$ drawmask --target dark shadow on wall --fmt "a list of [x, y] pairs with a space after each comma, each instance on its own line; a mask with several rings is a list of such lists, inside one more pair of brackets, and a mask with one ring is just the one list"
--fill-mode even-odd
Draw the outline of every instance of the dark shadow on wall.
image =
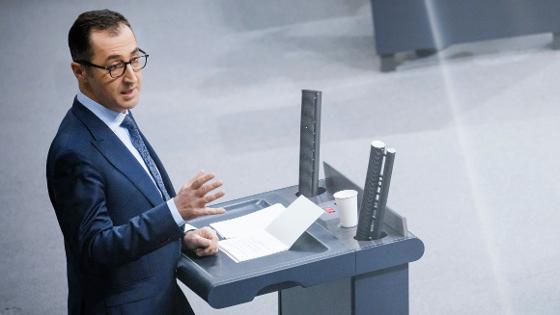
[[223, 0], [214, 6], [221, 12], [224, 23], [231, 28], [238, 31], [246, 31], [263, 29], [298, 23], [307, 22], [331, 18], [350, 16], [355, 14], [364, 5], [369, 5], [369, 0], [307, 0], [303, 1], [299, 0], [264, 1], [260, 0]]

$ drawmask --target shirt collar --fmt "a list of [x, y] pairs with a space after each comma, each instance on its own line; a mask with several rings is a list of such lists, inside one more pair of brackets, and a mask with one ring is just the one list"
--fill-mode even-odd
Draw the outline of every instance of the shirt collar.
[[77, 96], [78, 101], [91, 111], [101, 120], [112, 130], [120, 127], [120, 125], [128, 113], [128, 110], [124, 112], [116, 112], [112, 110], [107, 108], [93, 100], [84, 94], [80, 91], [78, 91]]

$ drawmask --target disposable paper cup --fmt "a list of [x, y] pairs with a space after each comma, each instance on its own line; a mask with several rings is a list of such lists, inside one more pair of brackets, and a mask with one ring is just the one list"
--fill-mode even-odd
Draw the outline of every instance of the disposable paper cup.
[[356, 226], [358, 221], [357, 216], [358, 212], [357, 207], [357, 197], [358, 193], [354, 190], [345, 190], [334, 193], [333, 197], [334, 196], [339, 214], [340, 222], [341, 227], [352, 227]]

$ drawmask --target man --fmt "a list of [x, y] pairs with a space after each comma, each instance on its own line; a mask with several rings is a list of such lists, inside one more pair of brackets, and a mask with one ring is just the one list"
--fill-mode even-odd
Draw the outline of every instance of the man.
[[67, 271], [69, 291], [68, 310], [70, 314], [193, 314], [192, 310], [176, 283], [176, 267], [181, 249], [192, 250], [200, 257], [217, 253], [217, 237], [209, 228], [197, 229], [186, 228], [188, 232], [184, 233], [185, 221], [200, 216], [224, 213], [223, 209], [210, 208], [205, 205], [223, 196], [223, 192], [214, 192], [223, 182], [213, 180], [215, 175], [201, 171], [175, 194], [169, 177], [155, 152], [138, 128], [130, 110], [138, 104], [142, 80], [142, 69], [146, 64], [148, 55], [138, 47], [129, 23], [121, 14], [107, 10], [85, 12], [79, 16], [69, 31], [69, 45], [73, 61], [71, 67], [78, 82], [79, 91], [71, 108], [63, 120], [50, 148], [47, 160], [47, 180], [49, 195], [64, 237], [67, 260]]

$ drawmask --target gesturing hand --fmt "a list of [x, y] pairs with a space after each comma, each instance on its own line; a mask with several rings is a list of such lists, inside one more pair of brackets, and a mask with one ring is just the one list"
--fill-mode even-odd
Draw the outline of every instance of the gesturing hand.
[[222, 208], [214, 208], [206, 207], [206, 204], [214, 201], [224, 196], [224, 192], [220, 191], [212, 194], [208, 194], [212, 191], [222, 186], [223, 182], [219, 180], [213, 182], [209, 182], [216, 176], [211, 173], [207, 173], [203, 171], [199, 171], [198, 174], [189, 181], [183, 185], [175, 197], [174, 202], [179, 212], [185, 221], [201, 216], [208, 215], [222, 214], [225, 210]]
[[202, 256], [213, 255], [217, 253], [218, 249], [218, 238], [215, 232], [211, 228], [205, 227], [200, 229], [194, 230], [187, 232], [183, 238], [183, 243], [186, 248], [194, 251], [197, 256]]

